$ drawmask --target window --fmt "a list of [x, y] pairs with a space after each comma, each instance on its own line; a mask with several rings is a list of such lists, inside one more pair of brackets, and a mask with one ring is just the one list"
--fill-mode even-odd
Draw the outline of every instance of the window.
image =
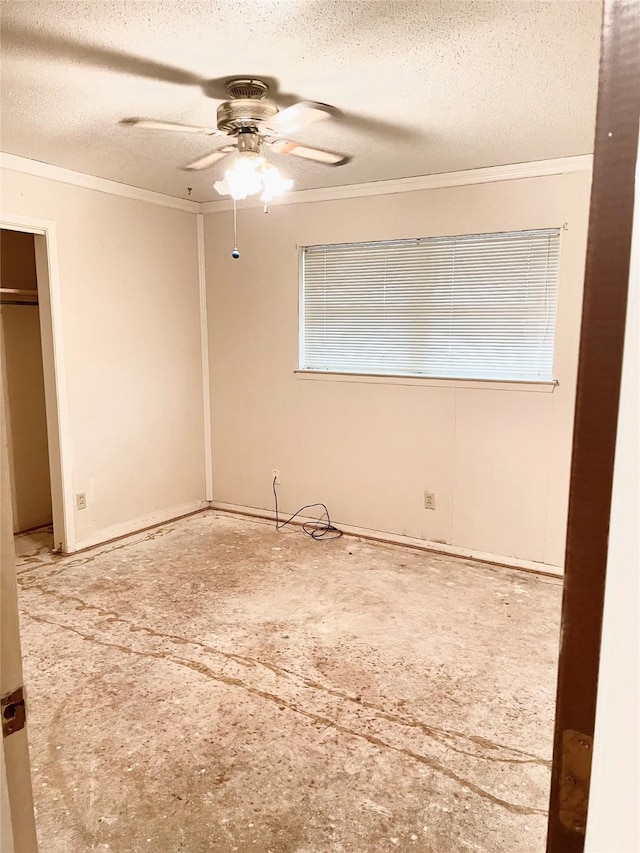
[[558, 228], [554, 229], [390, 241], [310, 246], [303, 249], [301, 338], [301, 369], [352, 373], [412, 375], [447, 378], [552, 381], [560, 238]]

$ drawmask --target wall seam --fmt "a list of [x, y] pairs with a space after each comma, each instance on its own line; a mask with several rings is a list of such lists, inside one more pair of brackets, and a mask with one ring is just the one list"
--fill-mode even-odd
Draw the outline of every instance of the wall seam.
[[199, 299], [201, 355], [203, 402], [204, 450], [205, 480], [205, 500], [209, 502], [213, 500], [213, 475], [211, 403], [209, 361], [208, 319], [204, 223], [204, 214], [197, 212], [196, 217], [197, 251], [198, 269]]
[[453, 443], [452, 454], [451, 477], [451, 504], [449, 526], [449, 544], [453, 544], [454, 517], [455, 499], [455, 482], [456, 467], [457, 427], [458, 388], [453, 389], [454, 394], [453, 403], [454, 412], [453, 425]]

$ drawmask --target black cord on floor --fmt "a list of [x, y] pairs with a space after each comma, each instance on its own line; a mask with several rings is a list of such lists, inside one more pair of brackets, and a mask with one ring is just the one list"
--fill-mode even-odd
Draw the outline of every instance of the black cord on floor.
[[342, 531], [332, 525], [328, 509], [326, 505], [322, 503], [315, 503], [303, 506], [286, 520], [280, 524], [279, 517], [278, 500], [276, 486], [276, 478], [274, 477], [272, 485], [273, 489], [275, 505], [276, 525], [276, 530], [279, 530], [289, 524], [299, 515], [305, 510], [320, 506], [323, 510], [323, 516], [326, 516], [326, 520], [322, 517], [316, 521], [305, 522], [301, 525], [303, 532], [312, 538], [317, 541], [326, 541], [336, 539], [342, 536]]

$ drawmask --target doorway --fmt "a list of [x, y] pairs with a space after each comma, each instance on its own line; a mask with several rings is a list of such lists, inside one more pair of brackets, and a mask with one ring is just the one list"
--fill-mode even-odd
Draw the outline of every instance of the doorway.
[[19, 538], [17, 545], [37, 542], [49, 550], [53, 547], [53, 522], [42, 350], [35, 252], [35, 234], [3, 229], [0, 233], [0, 322], [2, 326], [4, 371], [5, 407], [14, 535]]
[[0, 334], [2, 345], [3, 408], [7, 433], [8, 462], [12, 500], [13, 528], [18, 548], [23, 544], [28, 548], [68, 553], [74, 549], [73, 520], [70, 503], [71, 485], [68, 465], [69, 453], [65, 451], [66, 397], [61, 343], [60, 317], [55, 241], [55, 223], [16, 217], [3, 217], [0, 223]]

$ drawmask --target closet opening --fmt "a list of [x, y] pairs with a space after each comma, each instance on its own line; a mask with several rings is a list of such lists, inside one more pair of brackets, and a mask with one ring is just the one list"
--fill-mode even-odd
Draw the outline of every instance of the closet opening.
[[50, 232], [3, 221], [0, 230], [0, 332], [2, 375], [2, 403], [6, 428], [13, 525], [17, 553], [37, 561], [46, 560], [52, 552], [68, 552], [70, 548], [69, 532], [65, 517], [60, 439], [59, 392], [60, 369], [56, 370], [56, 355], [51, 293]]

